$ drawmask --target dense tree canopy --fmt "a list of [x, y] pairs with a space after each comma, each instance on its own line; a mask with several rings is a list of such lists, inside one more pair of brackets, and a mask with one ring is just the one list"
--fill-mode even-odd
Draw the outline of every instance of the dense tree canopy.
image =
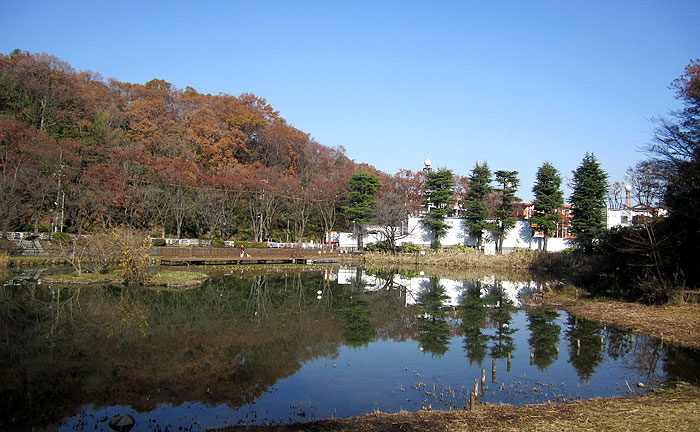
[[[59, 221], [60, 206], [65, 214], [60, 229], [75, 232], [120, 225], [149, 230], [153, 234], [164, 235], [254, 239], [276, 234], [299, 239], [311, 237], [322, 238], [324, 232], [336, 229], [348, 219], [340, 212], [342, 191], [347, 180], [361, 165], [348, 159], [342, 147], [330, 148], [317, 143], [309, 134], [290, 125], [265, 99], [246, 93], [237, 96], [201, 94], [191, 87], [182, 90], [159, 78], [140, 85], [105, 78], [91, 71], [78, 72], [65, 62], [45, 54], [32, 54], [16, 50], [10, 56], [0, 55], [0, 187], [2, 230], [48, 230]], [[376, 172], [372, 167], [364, 166], [365, 171]]]

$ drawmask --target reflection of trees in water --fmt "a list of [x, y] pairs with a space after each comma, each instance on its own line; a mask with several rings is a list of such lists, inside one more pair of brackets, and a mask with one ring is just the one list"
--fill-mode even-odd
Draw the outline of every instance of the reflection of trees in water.
[[490, 318], [491, 322], [496, 329], [495, 335], [491, 337], [492, 342], [490, 355], [494, 358], [504, 358], [515, 349], [514, 338], [511, 336], [518, 330], [511, 328], [512, 313], [517, 310], [512, 300], [508, 296], [497, 279], [495, 285], [488, 287], [487, 295], [484, 299], [485, 303], [491, 307]]
[[556, 323], [559, 313], [555, 310], [544, 308], [536, 308], [527, 311], [528, 325], [528, 329], [530, 332], [529, 344], [534, 350], [534, 356], [533, 363], [541, 370], [545, 370], [550, 366], [558, 355], [557, 348], [561, 331], [560, 326]]
[[[627, 366], [644, 376], [644, 383], [653, 383], [662, 378], [663, 374], [672, 381], [679, 380], [696, 384], [700, 383], [700, 351], [662, 343], [660, 340], [642, 335], [634, 335], [628, 332], [611, 327], [607, 327], [605, 333], [606, 337], [607, 353], [610, 358], [617, 360], [623, 360]], [[663, 371], [659, 368], [663, 364]]]
[[367, 344], [376, 338], [376, 332], [370, 320], [370, 311], [366, 300], [358, 296], [354, 296], [340, 309], [343, 315], [343, 337], [346, 344], [355, 347], [359, 347]]
[[464, 281], [465, 288], [460, 298], [460, 305], [461, 327], [464, 335], [463, 344], [464, 349], [471, 364], [481, 364], [486, 356], [488, 342], [491, 338], [487, 335], [483, 334], [482, 329], [486, 326], [487, 314], [485, 302], [481, 295], [481, 282]]
[[607, 349], [607, 353], [610, 358], [617, 360], [623, 358], [632, 351], [634, 345], [633, 340], [633, 336], [629, 332], [612, 327], [606, 328]]
[[[258, 281], [230, 277], [216, 278], [195, 289], [178, 292], [156, 291], [145, 289], [94, 287], [63, 289], [52, 294], [45, 288], [0, 289], [0, 393], [4, 402], [0, 411], [0, 422], [15, 421], [9, 429], [24, 429], [41, 424], [54, 423], [88, 403], [106, 406], [117, 404], [131, 405], [136, 410], [147, 411], [164, 402], [176, 405], [192, 400], [236, 406], [252, 401], [278, 380], [295, 372], [306, 359], [335, 354], [341, 339], [341, 330], [335, 323], [333, 310], [326, 306], [336, 285], [325, 291], [322, 300], [316, 299], [316, 292], [327, 284], [320, 275], [303, 276], [304, 282], [292, 288], [282, 275], [263, 276]], [[252, 320], [255, 311], [264, 311], [264, 317]]]
[[569, 343], [569, 361], [575, 369], [581, 381], [589, 381], [596, 369], [603, 359], [603, 345], [601, 344], [602, 326], [601, 324], [585, 320], [580, 320], [570, 315], [567, 320], [568, 327], [566, 331], [566, 337]]
[[439, 282], [439, 278], [431, 278], [430, 283], [426, 290], [422, 291], [419, 299], [423, 315], [419, 317], [419, 326], [420, 334], [418, 338], [423, 350], [434, 355], [443, 355], [447, 350], [447, 346], [450, 336], [450, 329], [447, 320], [447, 312], [442, 309], [443, 304], [448, 297], [444, 288]]
[[694, 350], [683, 348], [673, 345], [665, 345], [663, 353], [664, 367], [664, 372], [675, 380], [679, 380], [691, 383], [695, 385], [700, 385], [700, 350]]
[[383, 340], [391, 338], [403, 341], [414, 335], [415, 331], [416, 318], [412, 310], [406, 307], [407, 299], [407, 286], [397, 281], [397, 272], [393, 270], [377, 270], [368, 274], [374, 275], [379, 283], [372, 292], [366, 294], [371, 316], [371, 320], [375, 328], [377, 336]]

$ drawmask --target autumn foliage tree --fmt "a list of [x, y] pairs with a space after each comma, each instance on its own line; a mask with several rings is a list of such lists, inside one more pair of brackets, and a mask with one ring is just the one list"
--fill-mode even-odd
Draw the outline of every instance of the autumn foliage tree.
[[[345, 183], [361, 165], [350, 160], [342, 147], [327, 147], [315, 141], [309, 134], [290, 125], [265, 99], [247, 92], [237, 96], [225, 94], [203, 94], [190, 87], [179, 89], [163, 79], [153, 79], [144, 84], [105, 79], [91, 71], [75, 71], [69, 64], [49, 55], [28, 53], [17, 50], [8, 56], [0, 55], [0, 121], [1, 157], [2, 230], [48, 230], [57, 213], [56, 194], [60, 195], [65, 229], [73, 234], [124, 226], [158, 235], [254, 239], [285, 232], [288, 219], [297, 240], [310, 237], [322, 240], [326, 232], [345, 224], [349, 216], [342, 211], [341, 197]], [[407, 200], [414, 193], [406, 190]]]

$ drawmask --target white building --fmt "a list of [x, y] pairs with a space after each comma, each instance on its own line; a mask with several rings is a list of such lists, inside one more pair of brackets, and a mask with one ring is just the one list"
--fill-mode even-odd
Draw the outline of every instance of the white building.
[[[533, 234], [532, 228], [529, 220], [519, 220], [514, 228], [509, 231], [503, 242], [504, 252], [517, 248], [528, 249], [542, 249], [544, 239]], [[444, 220], [450, 227], [446, 235], [439, 240], [443, 247], [461, 245], [476, 247], [476, 239], [468, 234], [464, 218], [448, 217]], [[422, 217], [416, 216], [410, 216], [404, 231], [404, 236], [397, 240], [398, 245], [409, 243], [427, 247], [432, 244], [434, 237], [431, 231], [422, 225]], [[548, 238], [548, 251], [555, 251], [563, 250], [573, 245], [572, 239], [562, 238]], [[355, 248], [357, 244], [357, 237], [352, 233], [339, 233], [339, 248]], [[483, 245], [485, 253], [494, 255], [496, 245], [495, 241], [489, 233], [485, 233]], [[370, 230], [363, 238], [363, 244], [367, 244], [384, 240], [380, 232]]]
[[[544, 237], [532, 228], [529, 218], [522, 218], [516, 222], [516, 226], [508, 232], [503, 242], [503, 249], [505, 253], [514, 249], [531, 249], [536, 250], [543, 249]], [[432, 232], [423, 225], [421, 216], [410, 216], [407, 225], [401, 229], [401, 236], [397, 236], [397, 245], [411, 243], [425, 247], [429, 247], [434, 239]], [[641, 217], [665, 216], [664, 211], [644, 208], [623, 208], [621, 209], [607, 209], [607, 229], [618, 226], [630, 226]], [[464, 218], [458, 217], [448, 217], [444, 220], [449, 226], [448, 232], [439, 240], [443, 247], [462, 245], [476, 247], [476, 239], [469, 235]], [[547, 249], [552, 252], [561, 251], [574, 246], [575, 238], [569, 234], [569, 229], [561, 230], [562, 234], [548, 238]], [[352, 233], [339, 233], [338, 238], [339, 247], [350, 249], [357, 247], [357, 236]], [[363, 245], [385, 240], [377, 227], [367, 226], [366, 233], [363, 237]], [[484, 235], [483, 242], [484, 252], [488, 254], [494, 254], [496, 249], [495, 239], [487, 231]], [[568, 227], [570, 216], [568, 212], [560, 225]], [[567, 205], [566, 212], [570, 210]]]

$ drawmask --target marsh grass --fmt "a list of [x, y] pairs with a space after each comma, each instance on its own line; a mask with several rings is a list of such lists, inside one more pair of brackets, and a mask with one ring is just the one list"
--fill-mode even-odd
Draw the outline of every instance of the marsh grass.
[[533, 270], [540, 271], [581, 270], [590, 266], [592, 258], [577, 254], [569, 254], [561, 252], [556, 253], [519, 249], [503, 255], [487, 255], [473, 249], [446, 249], [434, 251], [428, 249], [423, 256], [419, 253], [411, 254], [395, 254], [371, 252], [364, 255], [364, 261], [367, 266], [391, 265], [398, 266], [414, 265], [452, 268], [512, 269]]

